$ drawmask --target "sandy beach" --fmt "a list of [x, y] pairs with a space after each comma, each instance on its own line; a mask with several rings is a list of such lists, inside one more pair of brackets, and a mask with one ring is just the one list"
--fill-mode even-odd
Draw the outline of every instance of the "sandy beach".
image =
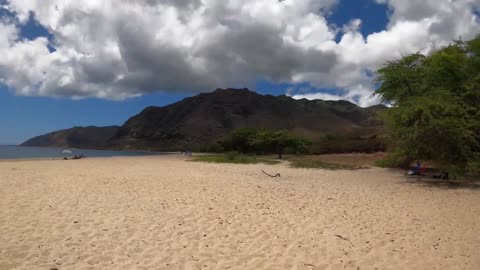
[[[198, 163], [187, 161], [181, 156], [96, 158], [72, 161], [55, 160], [13, 161], [0, 162], [0, 269], [286, 269], [480, 269], [480, 188], [426, 184], [404, 176], [401, 172], [378, 168], [350, 171], [333, 171], [291, 168], [285, 163], [271, 166]], [[282, 174], [280, 178], [270, 178], [260, 171]]]

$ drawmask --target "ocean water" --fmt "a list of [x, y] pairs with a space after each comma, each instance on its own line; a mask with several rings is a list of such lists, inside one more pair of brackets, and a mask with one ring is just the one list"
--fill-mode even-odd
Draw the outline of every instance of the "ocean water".
[[68, 149], [73, 153], [69, 154], [61, 153], [67, 149], [61, 148], [54, 148], [32, 147], [10, 146], [4, 146], [0, 145], [0, 159], [25, 159], [48, 158], [58, 158], [71, 157], [71, 156], [83, 154], [87, 157], [102, 157], [125, 156], [137, 156], [158, 155], [162, 153], [145, 152], [125, 151], [94, 150]]

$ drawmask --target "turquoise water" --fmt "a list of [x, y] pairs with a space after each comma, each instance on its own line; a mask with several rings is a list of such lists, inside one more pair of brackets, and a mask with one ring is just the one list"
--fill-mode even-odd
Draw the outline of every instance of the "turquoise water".
[[61, 152], [66, 149], [60, 148], [48, 148], [32, 147], [10, 146], [0, 146], [0, 159], [20, 159], [43, 158], [60, 158], [83, 154], [88, 157], [102, 157], [125, 156], [135, 156], [158, 155], [162, 153], [143, 152], [123, 151], [94, 150], [70, 149], [73, 152], [70, 154], [65, 154]]

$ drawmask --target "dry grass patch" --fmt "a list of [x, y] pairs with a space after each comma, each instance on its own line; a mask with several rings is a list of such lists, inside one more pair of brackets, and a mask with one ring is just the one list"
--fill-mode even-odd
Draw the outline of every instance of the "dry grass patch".
[[246, 155], [233, 152], [222, 154], [210, 154], [195, 156], [193, 157], [192, 161], [197, 162], [221, 163], [245, 164], [256, 164], [261, 163], [269, 165], [272, 165], [280, 163], [280, 161], [271, 159], [264, 157], [259, 157], [251, 155]]
[[333, 170], [351, 170], [368, 168], [374, 166], [378, 160], [385, 158], [386, 154], [384, 153], [375, 153], [371, 154], [357, 153], [352, 153], [348, 154], [333, 154], [310, 156], [294, 156], [287, 158], [291, 163], [291, 167], [304, 168], [317, 168]]

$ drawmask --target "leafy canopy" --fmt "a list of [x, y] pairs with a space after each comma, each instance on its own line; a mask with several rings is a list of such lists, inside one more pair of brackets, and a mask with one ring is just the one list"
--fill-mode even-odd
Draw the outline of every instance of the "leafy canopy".
[[399, 158], [400, 163], [407, 164], [416, 159], [432, 160], [446, 167], [477, 174], [480, 170], [480, 36], [472, 40], [465, 42], [459, 41], [428, 56], [417, 54], [404, 57], [400, 60], [388, 62], [385, 66], [377, 71], [377, 76], [375, 81], [379, 87], [376, 94], [393, 107], [384, 113], [387, 136], [394, 147], [395, 156]]
[[300, 136], [294, 135], [285, 130], [260, 130], [247, 128], [243, 128], [234, 131], [227, 139], [222, 142], [225, 149], [238, 151], [244, 153], [254, 152], [271, 153], [275, 153], [281, 159], [286, 148], [290, 148], [296, 152], [304, 152], [308, 146], [311, 145], [311, 141], [308, 139]]

